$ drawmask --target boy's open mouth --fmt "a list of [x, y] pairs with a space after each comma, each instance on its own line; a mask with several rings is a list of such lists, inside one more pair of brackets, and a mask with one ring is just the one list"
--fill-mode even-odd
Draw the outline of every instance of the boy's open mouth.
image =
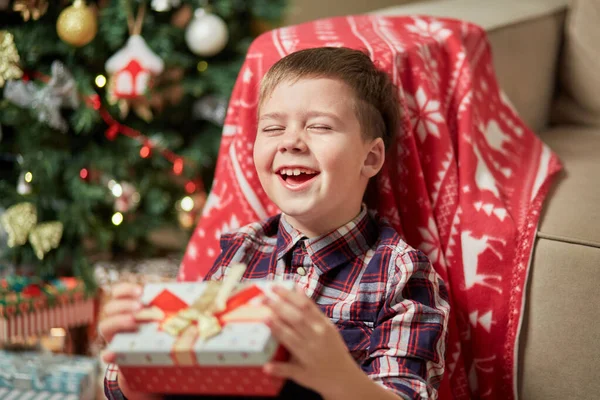
[[277, 172], [286, 183], [294, 186], [303, 184], [309, 181], [318, 175], [320, 173], [317, 171], [305, 168], [280, 168]]

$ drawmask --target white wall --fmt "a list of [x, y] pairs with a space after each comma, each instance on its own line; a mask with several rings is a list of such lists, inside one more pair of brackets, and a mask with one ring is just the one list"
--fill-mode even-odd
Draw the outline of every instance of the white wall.
[[365, 13], [371, 11], [381, 8], [415, 2], [419, 0], [289, 0], [289, 6], [288, 15], [285, 21], [285, 25], [295, 24], [325, 17]]

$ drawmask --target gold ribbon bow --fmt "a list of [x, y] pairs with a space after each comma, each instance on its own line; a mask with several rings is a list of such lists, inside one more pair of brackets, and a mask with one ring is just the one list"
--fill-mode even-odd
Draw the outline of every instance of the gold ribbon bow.
[[53, 221], [37, 224], [37, 211], [35, 205], [31, 203], [25, 202], [9, 207], [1, 217], [0, 222], [8, 234], [8, 246], [12, 248], [18, 246], [24, 245], [29, 240], [38, 259], [43, 260], [46, 253], [58, 247], [62, 237], [63, 229], [63, 224], [59, 221]]
[[225, 276], [222, 282], [210, 281], [206, 283], [206, 288], [200, 296], [188, 307], [184, 307], [177, 312], [171, 315], [167, 315], [160, 307], [156, 306], [144, 309], [138, 312], [135, 317], [139, 322], [154, 321], [159, 321], [163, 330], [174, 336], [178, 336], [193, 325], [196, 329], [201, 339], [207, 339], [221, 333], [221, 325], [216, 315], [225, 310], [227, 301], [230, 295], [235, 289], [246, 269], [246, 266], [242, 264], [234, 264], [230, 266], [229, 274]]

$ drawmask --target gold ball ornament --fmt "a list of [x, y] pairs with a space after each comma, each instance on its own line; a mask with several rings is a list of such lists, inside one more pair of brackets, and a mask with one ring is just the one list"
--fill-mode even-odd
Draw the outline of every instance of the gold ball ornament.
[[87, 6], [83, 0], [75, 0], [73, 4], [62, 11], [57, 21], [57, 31], [58, 35], [63, 41], [76, 47], [81, 47], [92, 41], [96, 35], [98, 28], [96, 15], [93, 9]]

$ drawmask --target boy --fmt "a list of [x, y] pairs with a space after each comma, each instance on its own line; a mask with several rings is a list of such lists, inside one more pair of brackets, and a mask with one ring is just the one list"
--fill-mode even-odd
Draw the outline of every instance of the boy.
[[[397, 91], [386, 74], [376, 69], [369, 57], [361, 52], [344, 48], [316, 48], [296, 52], [280, 60], [268, 71], [261, 84], [254, 161], [261, 184], [269, 197], [281, 210], [282, 214], [222, 236], [222, 251], [206, 279], [221, 279], [232, 262], [248, 264], [244, 279], [288, 279], [297, 282], [297, 291], [279, 291], [280, 300], [266, 303], [274, 312], [269, 324], [277, 338], [291, 353], [290, 362], [266, 364], [265, 373], [286, 377], [295, 384], [286, 387], [280, 397], [287, 398], [362, 399], [437, 398], [437, 387], [444, 371], [444, 357], [449, 307], [444, 285], [423, 254], [409, 247], [389, 225], [368, 213], [362, 201], [369, 181], [383, 167], [385, 152], [399, 124]], [[100, 325], [101, 334], [109, 341], [116, 332], [137, 329], [131, 313], [139, 308], [139, 288], [124, 285], [114, 289], [114, 299], [106, 305], [107, 318]], [[107, 396], [118, 399], [120, 394], [113, 371], [111, 379], [107, 379]], [[128, 399], [144, 398], [127, 391], [126, 381], [117, 382]], [[105, 362], [112, 362], [115, 355], [105, 354]]]

